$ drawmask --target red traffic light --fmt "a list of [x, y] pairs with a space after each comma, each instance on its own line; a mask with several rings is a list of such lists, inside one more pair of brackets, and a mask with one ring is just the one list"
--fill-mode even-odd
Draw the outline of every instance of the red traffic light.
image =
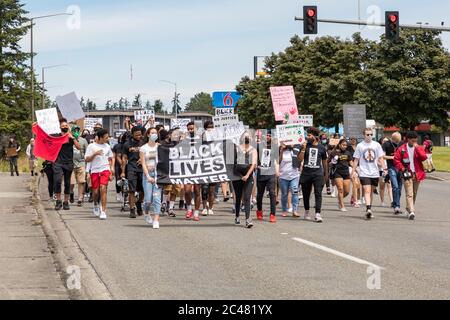
[[389, 20], [393, 23], [395, 23], [399, 20], [398, 19], [397, 15], [393, 15], [393, 14], [389, 16]]
[[313, 18], [311, 17], [315, 17], [316, 13], [317, 12], [313, 9], [308, 9], [307, 12], [308, 17]]

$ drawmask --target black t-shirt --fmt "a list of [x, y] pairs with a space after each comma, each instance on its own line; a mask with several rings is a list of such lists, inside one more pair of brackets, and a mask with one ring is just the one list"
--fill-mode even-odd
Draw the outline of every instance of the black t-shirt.
[[74, 139], [70, 138], [69, 139], [67, 143], [62, 145], [60, 152], [59, 152], [57, 160], [54, 162], [60, 164], [69, 165], [69, 164], [73, 165], [73, 160], [74, 154], [73, 149], [74, 143]]
[[[395, 152], [398, 148], [399, 146], [393, 142], [391, 141], [386, 141], [382, 146], [383, 151], [385, 152], [386, 156], [394, 156]], [[393, 160], [387, 160], [387, 167], [390, 168], [394, 168], [394, 164]]]
[[123, 154], [127, 155], [128, 159], [128, 169], [137, 172], [142, 172], [143, 170], [141, 165], [137, 165], [140, 158], [140, 150], [139, 152], [140, 147], [144, 145], [144, 141], [137, 141], [133, 139], [131, 139], [131, 140], [125, 143], [123, 147]]
[[327, 150], [323, 145], [319, 144], [317, 146], [311, 145], [307, 145], [305, 152], [304, 162], [303, 167], [302, 175], [324, 175], [322, 161], [327, 159]]
[[[330, 153], [330, 160], [333, 166], [339, 174], [343, 175], [347, 175], [351, 173], [349, 171], [350, 163], [353, 159], [351, 152], [347, 150], [343, 151], [339, 150], [335, 150]], [[333, 162], [337, 162], [334, 165]]]
[[348, 151], [349, 151], [353, 159], [353, 156], [355, 152], [356, 148], [355, 150], [352, 145], [348, 145], [347, 150]]

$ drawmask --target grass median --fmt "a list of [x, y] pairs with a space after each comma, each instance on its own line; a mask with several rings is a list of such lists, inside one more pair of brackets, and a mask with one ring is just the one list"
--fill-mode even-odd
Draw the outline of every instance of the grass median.
[[450, 147], [434, 147], [433, 150], [433, 161], [437, 171], [439, 171], [450, 172]]
[[[24, 173], [30, 173], [28, 160], [25, 155], [20, 155], [18, 161], [18, 166], [19, 172]], [[1, 159], [0, 162], [0, 172], [10, 172], [10, 162], [5, 159]], [[42, 168], [43, 159], [38, 159], [38, 163], [37, 170], [35, 170], [39, 173]]]

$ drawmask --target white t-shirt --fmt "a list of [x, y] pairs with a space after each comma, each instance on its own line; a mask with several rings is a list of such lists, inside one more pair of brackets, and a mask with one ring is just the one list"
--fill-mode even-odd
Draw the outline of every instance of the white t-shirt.
[[157, 159], [158, 155], [157, 154], [157, 150], [158, 146], [156, 144], [153, 148], [148, 144], [146, 144], [140, 148], [140, 153], [143, 153], [145, 158], [145, 165], [146, 165], [148, 169], [150, 174], [155, 172], [157, 163]]
[[414, 157], [415, 149], [414, 147], [410, 148], [408, 144], [407, 147], [407, 148], [410, 164], [410, 168], [411, 172], [415, 173]]
[[113, 159], [113, 154], [111, 148], [109, 144], [104, 144], [92, 143], [87, 147], [85, 158], [90, 157], [96, 153], [97, 151], [102, 150], [103, 154], [100, 156], [97, 155], [90, 164], [90, 173], [100, 173], [104, 171], [110, 171], [109, 159]]
[[380, 176], [378, 165], [378, 159], [384, 156], [384, 152], [381, 146], [378, 142], [372, 141], [369, 144], [364, 141], [358, 144], [353, 157], [359, 159], [359, 168], [360, 172], [359, 176], [367, 178], [379, 178]]
[[299, 170], [293, 167], [293, 152], [289, 150], [285, 150], [283, 153], [283, 158], [280, 164], [280, 178], [286, 180], [290, 181], [299, 177], [300, 176], [299, 171]]

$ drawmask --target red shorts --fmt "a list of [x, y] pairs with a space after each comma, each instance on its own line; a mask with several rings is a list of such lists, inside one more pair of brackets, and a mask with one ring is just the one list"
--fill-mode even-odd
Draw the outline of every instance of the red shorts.
[[99, 189], [101, 185], [106, 186], [108, 186], [111, 172], [108, 170], [107, 170], [100, 173], [92, 173], [91, 175], [91, 179], [92, 189]]

